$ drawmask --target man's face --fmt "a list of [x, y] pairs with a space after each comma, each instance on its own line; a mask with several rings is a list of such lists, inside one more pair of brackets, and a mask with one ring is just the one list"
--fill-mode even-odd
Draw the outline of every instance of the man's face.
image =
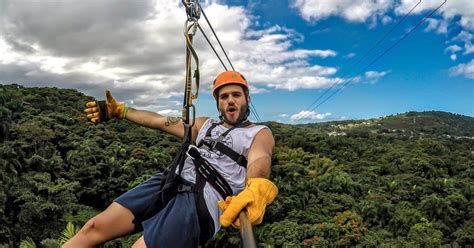
[[221, 88], [218, 93], [218, 108], [226, 123], [233, 125], [237, 124], [243, 117], [245, 115], [248, 108], [248, 103], [250, 99], [246, 99], [246, 95], [242, 87], [238, 85], [226, 85]]

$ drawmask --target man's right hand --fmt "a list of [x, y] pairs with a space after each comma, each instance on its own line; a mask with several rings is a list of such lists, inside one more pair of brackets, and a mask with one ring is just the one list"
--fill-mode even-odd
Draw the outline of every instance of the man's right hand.
[[83, 111], [87, 114], [87, 118], [94, 123], [104, 122], [114, 118], [123, 119], [125, 118], [126, 114], [128, 108], [126, 107], [124, 103], [117, 102], [112, 96], [110, 92], [107, 89], [106, 93], [107, 101], [94, 101], [86, 103], [86, 109]]

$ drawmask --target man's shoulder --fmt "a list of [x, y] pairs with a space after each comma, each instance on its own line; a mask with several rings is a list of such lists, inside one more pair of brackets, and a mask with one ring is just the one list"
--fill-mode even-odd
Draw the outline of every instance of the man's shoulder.
[[273, 137], [273, 135], [271, 131], [268, 126], [264, 125], [253, 124], [247, 128], [246, 129], [251, 133], [253, 133], [253, 136], [256, 137], [260, 136], [264, 137], [269, 136]]

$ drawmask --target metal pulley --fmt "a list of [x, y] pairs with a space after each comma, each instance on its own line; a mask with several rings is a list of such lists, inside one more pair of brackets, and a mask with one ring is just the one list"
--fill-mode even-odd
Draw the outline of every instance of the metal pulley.
[[195, 21], [199, 20], [201, 12], [201, 10], [199, 4], [199, 0], [182, 0], [182, 2], [185, 7], [188, 19], [188, 21]]

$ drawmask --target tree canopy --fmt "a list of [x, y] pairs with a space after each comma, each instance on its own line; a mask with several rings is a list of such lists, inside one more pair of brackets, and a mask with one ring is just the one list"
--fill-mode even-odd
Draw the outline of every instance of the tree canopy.
[[[276, 143], [272, 164], [272, 178], [280, 190], [279, 196], [267, 209], [263, 224], [254, 228], [259, 244], [278, 246], [302, 246], [333, 247], [344, 246], [377, 247], [405, 246], [436, 247], [448, 245], [463, 247], [474, 243], [474, 183], [474, 153], [474, 118], [443, 112], [430, 111], [405, 113], [375, 119], [300, 125], [290, 125], [272, 122], [266, 123], [275, 135]], [[167, 167], [179, 148], [179, 140], [155, 130], [138, 127], [126, 121], [113, 121], [103, 124], [92, 124], [87, 121], [82, 111], [86, 102], [94, 99], [74, 90], [53, 88], [28, 88], [17, 85], [0, 85], [0, 247], [14, 247], [32, 245], [39, 247], [56, 247], [93, 216], [104, 209], [119, 195]], [[206, 246], [211, 247], [233, 247], [240, 243], [238, 231], [230, 228], [219, 232]], [[108, 242], [103, 247], [130, 246], [137, 235]]]

